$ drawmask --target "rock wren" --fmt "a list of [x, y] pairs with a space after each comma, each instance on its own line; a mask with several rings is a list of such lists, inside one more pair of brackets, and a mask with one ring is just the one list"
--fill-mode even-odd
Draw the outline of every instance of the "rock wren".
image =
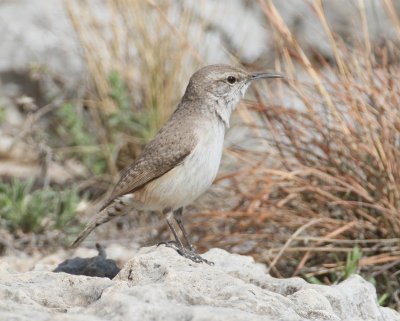
[[[89, 222], [73, 243], [72, 247], [79, 245], [93, 229], [117, 216], [123, 215], [133, 209], [159, 211], [166, 215], [166, 221], [176, 241], [162, 242], [167, 246], [174, 248], [179, 254], [196, 262], [208, 262], [198, 255], [189, 241], [181, 220], [183, 207], [194, 201], [210, 187], [218, 172], [222, 153], [225, 131], [229, 126], [231, 114], [244, 94], [252, 80], [264, 78], [283, 78], [280, 74], [272, 72], [250, 73], [228, 65], [210, 65], [200, 69], [192, 75], [183, 97], [173, 114], [153, 140], [146, 145], [141, 155], [127, 168], [123, 172], [112, 193], [93, 220]], [[177, 234], [172, 224], [172, 217], [181, 230], [188, 247], [184, 247]]]

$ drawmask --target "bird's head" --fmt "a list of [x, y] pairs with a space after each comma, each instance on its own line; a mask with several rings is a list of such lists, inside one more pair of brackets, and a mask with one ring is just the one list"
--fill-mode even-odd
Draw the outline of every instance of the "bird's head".
[[188, 99], [208, 100], [213, 102], [217, 112], [228, 127], [229, 125], [229, 119], [232, 112], [235, 108], [237, 104], [244, 95], [248, 87], [252, 81], [257, 79], [278, 78], [283, 78], [283, 76], [275, 72], [259, 72], [255, 73], [247, 72], [238, 68], [227, 65], [219, 64], [217, 65], [209, 65], [202, 68], [193, 74], [186, 89], [185, 96]]

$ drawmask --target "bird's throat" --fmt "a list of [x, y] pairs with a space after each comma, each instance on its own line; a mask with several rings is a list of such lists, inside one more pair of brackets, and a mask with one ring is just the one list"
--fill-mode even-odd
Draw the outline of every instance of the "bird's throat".
[[216, 104], [215, 112], [220, 121], [222, 121], [226, 128], [227, 130], [230, 126], [230, 117], [237, 103], [233, 102], [217, 101], [217, 106]]

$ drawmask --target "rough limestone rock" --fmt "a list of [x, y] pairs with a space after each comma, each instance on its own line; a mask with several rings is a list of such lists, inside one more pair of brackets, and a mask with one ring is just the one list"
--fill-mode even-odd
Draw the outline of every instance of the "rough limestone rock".
[[265, 320], [331, 320], [372, 320], [393, 321], [400, 320], [400, 314], [388, 308], [378, 306], [374, 286], [356, 275], [335, 286], [312, 285], [299, 278], [285, 279], [275, 279], [265, 273], [265, 266], [255, 263], [251, 257], [235, 255], [219, 249], [213, 249], [204, 254], [205, 259], [215, 262], [214, 266], [193, 263], [181, 257], [172, 249], [161, 246], [141, 249], [137, 255], [126, 263], [118, 275], [112, 280], [102, 278], [43, 271], [15, 272], [5, 263], [0, 264], [0, 320], [142, 320]]

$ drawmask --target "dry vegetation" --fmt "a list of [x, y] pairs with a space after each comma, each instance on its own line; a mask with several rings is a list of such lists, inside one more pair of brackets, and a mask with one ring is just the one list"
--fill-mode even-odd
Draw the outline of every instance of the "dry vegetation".
[[[260, 6], [276, 32], [277, 53], [276, 68], [287, 76], [287, 84], [274, 92], [274, 100], [281, 103], [271, 105], [271, 95], [265, 95], [268, 89], [256, 89], [257, 104], [249, 104], [253, 121], [249, 124], [265, 148], [265, 153], [241, 148], [231, 149], [248, 167], [228, 176], [241, 200], [240, 205], [228, 212], [210, 212], [202, 215], [210, 226], [219, 224], [221, 229], [203, 239], [205, 246], [235, 247], [242, 243], [243, 252], [253, 254], [257, 260], [268, 263], [271, 273], [278, 276], [290, 276], [301, 275], [315, 282], [334, 283], [357, 271], [376, 284], [382, 302], [400, 307], [399, 276], [400, 256], [400, 120], [399, 51], [398, 44], [387, 43], [383, 46], [375, 47], [368, 40], [367, 23], [362, 5], [359, 12], [364, 23], [364, 37], [351, 48], [329, 30], [327, 24], [325, 30], [334, 54], [334, 62], [328, 62], [322, 56], [311, 62], [294, 38], [271, 2], [260, 1]], [[312, 6], [324, 26], [326, 22], [321, 3], [317, 1]], [[384, 2], [395, 25], [400, 25], [389, 2]], [[297, 73], [302, 74], [306, 81], [298, 80]], [[228, 220], [229, 228], [221, 220]]]
[[[149, 1], [119, 0], [117, 1], [106, 1], [109, 17], [96, 15], [96, 5], [88, 1], [64, 1], [71, 19], [81, 43], [91, 78], [89, 95], [83, 105], [90, 111], [89, 118], [95, 123], [97, 138], [101, 145], [103, 155], [107, 161], [108, 170], [115, 178], [120, 170], [131, 162], [132, 156], [136, 155], [142, 146], [153, 137], [175, 108], [184, 89], [182, 85], [188, 77], [190, 71], [180, 66], [185, 65], [197, 65], [201, 59], [177, 30], [186, 30], [191, 21], [190, 12], [180, 12], [181, 18], [177, 27], [170, 24], [166, 12], [169, 6], [166, 1], [163, 6]], [[118, 146], [109, 147], [117, 142]]]
[[[357, 271], [376, 284], [382, 304], [400, 308], [400, 162], [400, 106], [399, 65], [400, 23], [390, 0], [381, 0], [399, 35], [398, 42], [376, 46], [369, 41], [366, 17], [362, 1], [358, 2], [364, 36], [350, 46], [330, 31], [320, 1], [309, 2], [321, 22], [332, 49], [334, 59], [329, 61], [316, 53], [312, 59], [306, 55], [283, 21], [272, 2], [259, 0], [259, 6], [275, 32], [276, 48], [275, 68], [286, 75], [286, 81], [278, 84], [272, 97], [271, 87], [253, 87], [254, 99], [240, 109], [242, 120], [261, 147], [254, 149], [242, 144], [230, 147], [226, 153], [238, 160], [239, 168], [220, 177], [216, 182], [236, 198], [238, 204], [226, 211], [220, 211], [217, 198], [212, 210], [201, 209], [188, 223], [202, 249], [216, 246], [254, 256], [258, 261], [267, 263], [271, 274], [281, 277], [302, 276], [313, 282], [335, 283]], [[166, 13], [169, 5], [162, 6], [153, 1], [117, 0], [107, 2], [109, 13], [106, 24], [100, 22], [90, 1], [65, 1], [69, 14], [82, 45], [90, 76], [90, 85], [85, 99], [61, 106], [53, 115], [56, 125], [52, 129], [58, 139], [50, 144], [59, 159], [74, 158], [84, 164], [91, 173], [80, 182], [80, 188], [105, 191], [122, 167], [126, 165], [155, 133], [175, 107], [188, 76], [202, 61], [183, 32], [194, 18], [191, 12], [180, 12], [179, 26], [172, 26]]]

